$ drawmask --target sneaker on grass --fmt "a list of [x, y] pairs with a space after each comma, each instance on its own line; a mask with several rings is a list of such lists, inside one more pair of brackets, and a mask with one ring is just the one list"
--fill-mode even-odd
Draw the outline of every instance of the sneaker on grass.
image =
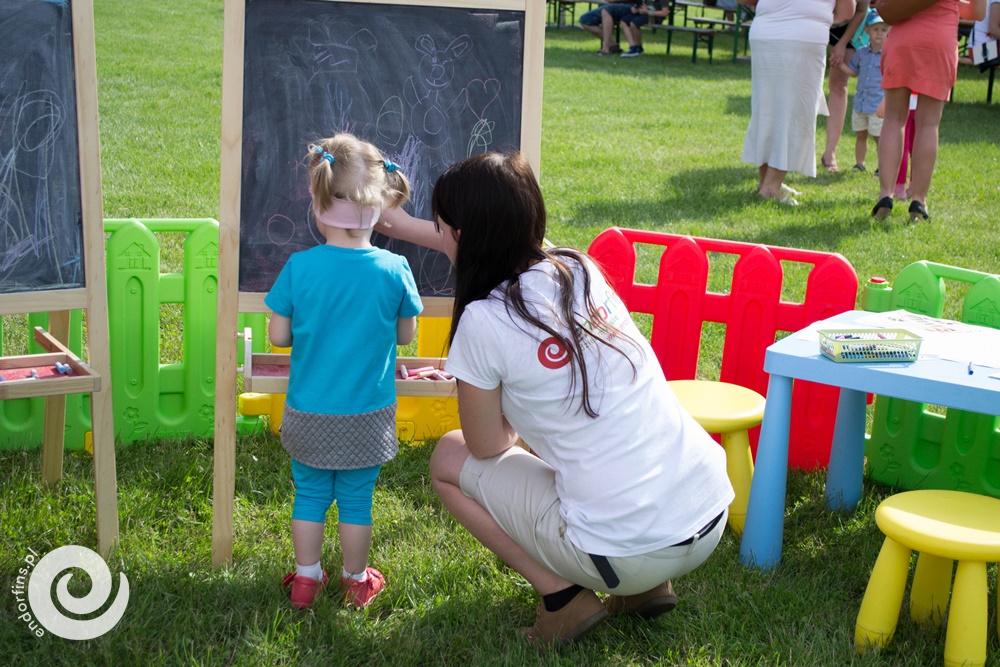
[[385, 578], [380, 571], [369, 566], [366, 570], [366, 578], [361, 581], [353, 580], [344, 576], [341, 581], [344, 602], [349, 606], [360, 608], [367, 607], [385, 587]]
[[288, 573], [283, 580], [283, 585], [287, 587], [291, 586], [290, 595], [290, 599], [293, 605], [300, 609], [306, 609], [312, 605], [315, 599], [316, 595], [322, 592], [327, 584], [329, 579], [325, 571], [319, 580], [297, 575], [295, 572]]
[[627, 52], [622, 53], [620, 57], [636, 57], [642, 55], [644, 52], [642, 45], [636, 45], [634, 46], [630, 46]]

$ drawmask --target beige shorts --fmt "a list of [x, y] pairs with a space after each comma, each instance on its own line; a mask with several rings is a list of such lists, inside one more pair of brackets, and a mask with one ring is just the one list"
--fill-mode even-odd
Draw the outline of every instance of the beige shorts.
[[868, 131], [871, 136], [876, 137], [880, 137], [883, 123], [883, 118], [879, 118], [873, 113], [864, 113], [852, 112], [852, 130], [855, 132], [864, 131]]
[[625, 557], [611, 557], [607, 559], [621, 582], [613, 589], [607, 585], [588, 554], [576, 548], [565, 536], [566, 526], [560, 514], [560, 500], [557, 495], [553, 468], [522, 448], [514, 447], [498, 456], [487, 459], [467, 458], [460, 475], [461, 491], [488, 510], [504, 531], [541, 564], [564, 578], [588, 589], [621, 595], [629, 595], [647, 591], [667, 580], [682, 576], [702, 564], [714, 550], [721, 539], [726, 523], [725, 513], [712, 530], [688, 545], [667, 547], [647, 554]]

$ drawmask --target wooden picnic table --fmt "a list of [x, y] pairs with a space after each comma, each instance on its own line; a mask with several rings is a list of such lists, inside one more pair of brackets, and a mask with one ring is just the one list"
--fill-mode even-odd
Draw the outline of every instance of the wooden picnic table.
[[711, 29], [717, 32], [733, 33], [733, 62], [735, 63], [738, 57], [740, 37], [744, 27], [748, 29], [752, 21], [741, 21], [741, 11], [736, 11], [736, 20], [731, 20], [707, 17], [689, 17], [685, 16], [685, 22], [693, 24], [695, 27]]

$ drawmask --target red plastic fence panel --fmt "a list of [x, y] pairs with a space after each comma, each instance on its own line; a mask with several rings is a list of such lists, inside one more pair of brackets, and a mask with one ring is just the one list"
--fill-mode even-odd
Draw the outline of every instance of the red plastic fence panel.
[[[630, 311], [653, 315], [651, 343], [667, 379], [693, 379], [696, 375], [704, 322], [722, 323], [726, 329], [719, 379], [766, 394], [768, 377], [763, 368], [766, 348], [775, 341], [779, 332], [794, 332], [816, 321], [855, 308], [859, 282], [853, 266], [840, 254], [612, 227], [597, 236], [588, 251], [605, 270]], [[794, 383], [789, 456], [789, 466], [810, 469], [828, 464], [839, 389], [807, 382]], [[811, 266], [802, 303], [782, 301], [783, 262], [795, 262]], [[636, 244], [662, 247], [656, 285], [636, 283]], [[727, 293], [708, 291], [710, 252], [736, 256]], [[750, 434], [754, 453], [759, 432], [757, 428]]]

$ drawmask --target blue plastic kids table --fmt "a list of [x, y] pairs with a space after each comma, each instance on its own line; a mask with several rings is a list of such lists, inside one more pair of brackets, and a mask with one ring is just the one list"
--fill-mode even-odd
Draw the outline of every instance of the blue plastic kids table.
[[[758, 447], [740, 556], [743, 565], [765, 569], [776, 567], [781, 558], [793, 379], [807, 380], [841, 387], [824, 497], [832, 510], [854, 510], [861, 497], [863, 476], [866, 392], [1000, 416], [1000, 370], [983, 366], [939, 358], [923, 358], [907, 363], [838, 363], [822, 355], [817, 337], [800, 332], [773, 344], [767, 349], [764, 369], [770, 374], [765, 411]], [[872, 314], [862, 311], [848, 311], [809, 328], [810, 330], [857, 328], [857, 320]]]

